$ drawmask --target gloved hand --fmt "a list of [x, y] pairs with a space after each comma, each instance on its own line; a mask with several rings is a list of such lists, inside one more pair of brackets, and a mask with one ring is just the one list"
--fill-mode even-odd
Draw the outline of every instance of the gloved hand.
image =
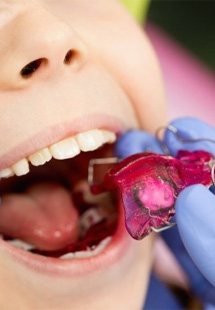
[[[177, 226], [173, 229], [164, 232], [163, 235], [167, 243], [176, 256], [177, 259], [188, 275], [192, 289], [204, 302], [215, 303], [215, 224], [215, 196], [205, 187], [201, 185], [196, 185], [188, 188], [181, 192], [176, 202], [176, 218]], [[148, 150], [161, 153], [162, 151], [156, 139], [152, 135], [139, 131], [131, 131], [120, 138], [116, 148], [116, 152], [119, 157], [127, 157], [133, 153], [142, 152]], [[205, 123], [193, 118], [181, 118], [172, 122], [171, 125], [177, 128], [178, 132], [183, 139], [190, 140], [205, 138], [215, 140], [215, 128]], [[175, 155], [179, 149], [196, 150], [203, 149], [210, 152], [215, 155], [215, 144], [207, 141], [182, 143], [171, 131], [166, 130], [164, 137], [164, 142], [167, 146], [171, 154]], [[185, 246], [186, 250], [181, 243], [178, 230]], [[192, 259], [196, 263], [193, 265]]]
[[[215, 195], [215, 187], [211, 186], [211, 192], [205, 187], [201, 185], [196, 185], [187, 188], [181, 192], [176, 202], [176, 220], [179, 232], [185, 246], [188, 252], [197, 266], [205, 277], [215, 286], [215, 254], [214, 250], [215, 246]], [[202, 138], [212, 139], [214, 143], [206, 141], [183, 143], [170, 131], [166, 131], [164, 140], [172, 154], [176, 154], [179, 149], [185, 149], [192, 150], [203, 149], [210, 152], [215, 156], [215, 128], [205, 123], [193, 118], [186, 118], [182, 119], [177, 119], [170, 124], [175, 127], [180, 135], [187, 140], [192, 140]]]

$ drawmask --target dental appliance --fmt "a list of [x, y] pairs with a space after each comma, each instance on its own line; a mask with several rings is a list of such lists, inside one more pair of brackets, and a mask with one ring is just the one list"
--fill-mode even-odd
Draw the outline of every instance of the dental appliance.
[[[181, 143], [209, 142], [215, 144], [214, 140], [205, 138], [195, 139], [183, 139], [177, 129], [172, 126], [159, 128], [157, 132], [156, 136], [165, 154], [156, 154], [148, 152], [140, 153], [127, 157], [121, 161], [117, 158], [92, 159], [89, 164], [88, 175], [88, 180], [92, 193], [97, 194], [107, 191], [118, 191], [125, 211], [125, 221], [126, 227], [130, 235], [135, 239], [139, 240], [146, 236], [152, 231], [159, 232], [176, 225], [171, 221], [175, 213], [174, 205], [177, 197], [182, 190], [188, 186], [196, 184], [202, 184], [209, 187], [215, 184], [215, 160], [213, 155], [203, 150], [192, 151], [180, 150], [175, 157], [168, 155], [168, 147], [160, 140], [159, 136], [160, 130], [166, 129], [172, 132]], [[100, 184], [96, 184], [94, 178], [94, 171], [95, 165], [111, 164], [115, 165], [106, 172], [103, 180]]]

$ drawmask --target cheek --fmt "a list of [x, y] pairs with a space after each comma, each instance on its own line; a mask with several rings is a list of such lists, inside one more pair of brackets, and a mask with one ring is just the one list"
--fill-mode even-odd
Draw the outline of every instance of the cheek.
[[[126, 92], [129, 96], [132, 102], [141, 126], [145, 129], [152, 131], [156, 130], [159, 126], [164, 125], [166, 121], [166, 113], [165, 98], [163, 89], [163, 85], [158, 62], [151, 46], [146, 37], [139, 33], [139, 37], [136, 31], [129, 43], [125, 42], [124, 50], [129, 51], [126, 53], [121, 52], [122, 56], [116, 61], [117, 65], [115, 66], [110, 63], [114, 74], [120, 82]], [[110, 58], [115, 59], [111, 55]]]
[[125, 24], [120, 24], [114, 36], [112, 37], [105, 36], [105, 40], [101, 46], [100, 55], [104, 64], [108, 67], [108, 69], [123, 88], [126, 93], [129, 97], [135, 110], [140, 123], [141, 127], [150, 131], [154, 131], [155, 130], [166, 122], [166, 109], [164, 92], [163, 87], [163, 83], [160, 71], [160, 67], [153, 49], [142, 29], [140, 29], [132, 22]]

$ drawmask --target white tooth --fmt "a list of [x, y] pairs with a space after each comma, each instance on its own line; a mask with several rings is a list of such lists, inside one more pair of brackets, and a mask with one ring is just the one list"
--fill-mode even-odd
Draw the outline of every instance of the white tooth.
[[69, 139], [65, 139], [55, 144], [54, 144], [49, 148], [52, 155], [55, 159], [60, 159], [58, 160], [65, 159], [66, 159], [74, 157], [80, 153], [80, 149], [75, 139], [73, 138], [67, 138]]
[[104, 239], [96, 246], [95, 247], [93, 250], [91, 248], [91, 252], [93, 255], [91, 256], [95, 256], [102, 252], [103, 249], [111, 242], [112, 238], [113, 237], [108, 236], [110, 237], [107, 237]]
[[112, 132], [104, 130], [102, 132], [104, 139], [106, 143], [112, 143], [116, 141], [116, 134]]
[[94, 251], [96, 251], [96, 255], [98, 254], [111, 242], [112, 238], [113, 237], [109, 236], [107, 237], [101, 241]]
[[34, 246], [18, 239], [13, 239], [15, 240], [8, 240], [9, 243], [17, 247], [18, 248], [28, 251], [32, 250], [34, 247]]
[[60, 259], [73, 259], [75, 257], [74, 253], [69, 253], [65, 254], [61, 256], [60, 255]]
[[82, 258], [86, 258], [94, 256], [92, 251], [77, 251], [79, 252], [69, 253], [65, 254], [60, 257], [62, 259], [67, 259]]
[[7, 178], [15, 175], [14, 174], [14, 173], [12, 169], [11, 168], [7, 168], [0, 171], [0, 178]]
[[48, 148], [45, 148], [29, 156], [29, 161], [30, 161], [32, 165], [37, 166], [43, 165], [44, 164], [52, 159], [52, 156]]
[[93, 129], [95, 130], [89, 130], [89, 131], [77, 134], [75, 137], [78, 143], [81, 150], [85, 152], [90, 151], [92, 151], [98, 148], [105, 143], [104, 137], [101, 130], [97, 129]]
[[12, 169], [17, 176], [21, 176], [27, 174], [29, 171], [29, 164], [26, 158], [25, 158], [21, 160], [12, 166]]
[[77, 251], [79, 252], [75, 252], [74, 255], [75, 258], [85, 258], [92, 257], [93, 256], [93, 252], [89, 251]]

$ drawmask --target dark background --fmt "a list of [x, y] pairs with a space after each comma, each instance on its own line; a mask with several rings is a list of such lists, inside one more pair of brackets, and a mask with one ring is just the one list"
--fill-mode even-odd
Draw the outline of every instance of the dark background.
[[212, 69], [215, 70], [215, 0], [208, 1], [206, 0], [168, 0], [151, 0], [151, 2], [148, 14], [148, 19], [161, 27], [178, 41], [179, 41]]

